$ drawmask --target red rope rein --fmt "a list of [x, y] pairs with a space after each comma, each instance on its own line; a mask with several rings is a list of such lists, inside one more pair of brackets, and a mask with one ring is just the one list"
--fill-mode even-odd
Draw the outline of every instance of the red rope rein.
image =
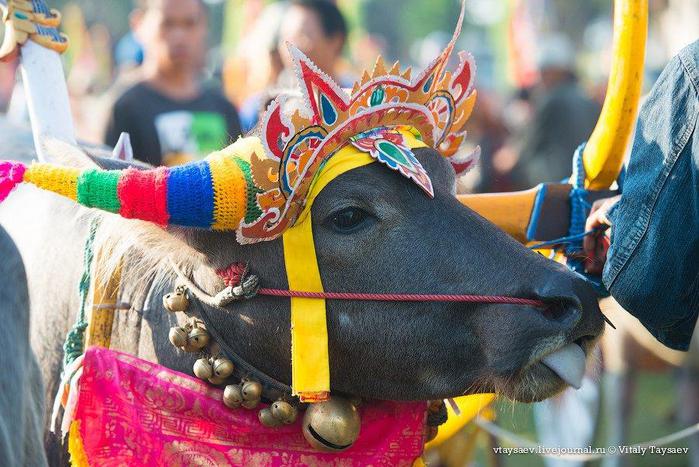
[[[440, 294], [370, 293], [332, 292], [313, 292], [268, 288], [259, 288], [256, 294], [276, 297], [320, 299], [333, 300], [404, 302], [456, 302], [502, 304], [508, 304], [530, 306], [540, 308], [548, 308], [547, 304], [540, 300], [515, 297], [466, 294]], [[236, 286], [247, 273], [247, 266], [243, 263], [234, 263], [224, 269], [216, 271], [228, 286]]]
[[396, 294], [334, 292], [309, 292], [267, 288], [261, 288], [256, 292], [260, 295], [279, 297], [286, 297], [320, 299], [339, 300], [372, 301], [413, 302], [459, 302], [522, 305], [544, 308], [548, 306], [543, 301], [516, 297], [461, 294]]

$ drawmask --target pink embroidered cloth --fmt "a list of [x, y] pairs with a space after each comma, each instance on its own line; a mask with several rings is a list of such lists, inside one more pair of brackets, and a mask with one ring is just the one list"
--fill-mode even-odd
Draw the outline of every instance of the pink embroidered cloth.
[[303, 437], [301, 428], [302, 416], [295, 424], [276, 428], [266, 428], [258, 421], [257, 410], [229, 409], [221, 402], [222, 391], [194, 378], [120, 352], [94, 347], [84, 355], [77, 391], [70, 396], [67, 410], [72, 413], [70, 445], [74, 463], [83, 465], [116, 466], [138, 465], [159, 466], [199, 465], [330, 466], [409, 466], [423, 453], [426, 404], [419, 403], [373, 402], [360, 407], [362, 423], [359, 438], [353, 447], [342, 453], [322, 453], [309, 446]]

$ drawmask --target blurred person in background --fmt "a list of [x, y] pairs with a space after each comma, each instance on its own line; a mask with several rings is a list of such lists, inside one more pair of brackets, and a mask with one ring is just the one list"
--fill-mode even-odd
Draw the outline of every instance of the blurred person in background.
[[[277, 49], [283, 65], [283, 69], [273, 87], [280, 89], [296, 89], [297, 83], [294, 74], [293, 60], [288, 50], [287, 43], [295, 45], [319, 68], [343, 87], [351, 87], [353, 83], [344, 76], [339, 76], [338, 65], [347, 40], [348, 30], [346, 20], [335, 3], [329, 0], [291, 0], [280, 24]], [[243, 116], [244, 128], [248, 130], [254, 127], [257, 123], [258, 116], [264, 99], [261, 95], [254, 95], [243, 107], [247, 110]]]
[[284, 68], [279, 51], [279, 29], [287, 8], [284, 2], [276, 2], [265, 6], [263, 10], [255, 20], [249, 30], [244, 31], [236, 52], [226, 59], [223, 71], [223, 81], [227, 96], [234, 102], [240, 102], [240, 115], [243, 132], [247, 132], [253, 128], [258, 120], [258, 115], [268, 100], [271, 90], [275, 88], [280, 75]]
[[99, 128], [98, 141], [103, 142], [105, 138], [104, 131], [112, 117], [114, 104], [126, 91], [142, 80], [142, 68], [144, 56], [144, 50], [137, 33], [147, 4], [146, 0], [134, 0], [134, 8], [129, 15], [128, 19], [129, 31], [115, 43], [113, 55], [114, 74], [112, 83], [105, 91], [96, 97], [100, 104], [90, 111], [90, 117], [95, 127]]
[[293, 60], [285, 43], [291, 43], [297, 47], [319, 68], [340, 84], [344, 85], [342, 77], [337, 75], [338, 71], [337, 66], [347, 40], [348, 30], [345, 18], [335, 4], [328, 0], [292, 0], [281, 24], [279, 38], [280, 42], [279, 47], [284, 68], [280, 80], [280, 85], [295, 84], [293, 76]]
[[494, 157], [501, 149], [506, 142], [509, 133], [502, 116], [503, 116], [502, 105], [495, 94], [484, 90], [478, 94], [478, 111], [473, 113], [467, 127], [469, 138], [482, 150], [478, 167], [480, 174], [471, 191], [482, 193], [512, 191], [512, 186], [508, 172], [500, 171], [494, 162]]
[[553, 180], [561, 180], [570, 176], [574, 152], [579, 145], [588, 139], [596, 123], [600, 110], [599, 105], [585, 94], [578, 82], [575, 70], [575, 52], [569, 41], [561, 35], [552, 35], [542, 40], [538, 61], [540, 79], [534, 94], [534, 114], [531, 121], [524, 130], [515, 173], [530, 186]]
[[122, 70], [128, 70], [139, 67], [143, 64], [144, 56], [144, 51], [143, 46], [137, 36], [136, 32], [143, 16], [143, 9], [137, 6], [129, 15], [129, 31], [117, 42], [114, 53], [114, 59], [117, 69]]
[[492, 111], [499, 115], [499, 144], [491, 145], [489, 150], [483, 150], [481, 164], [483, 173], [479, 192], [503, 192], [529, 189], [530, 185], [521, 170], [515, 170], [519, 156], [518, 151], [518, 139], [522, 134], [531, 121], [533, 113], [532, 102], [532, 92], [530, 88], [523, 87], [519, 89], [505, 102], [504, 107]]
[[206, 50], [207, 22], [207, 10], [202, 0], [147, 0], [143, 6], [143, 15], [136, 30], [137, 38], [144, 46], [144, 59], [139, 81], [123, 93], [112, 108], [105, 136], [105, 143], [114, 147], [122, 132], [129, 132], [135, 158], [153, 165], [175, 165], [194, 159], [202, 158], [210, 152], [222, 148], [237, 138], [241, 133], [237, 112], [220, 91], [201, 87], [200, 75]]

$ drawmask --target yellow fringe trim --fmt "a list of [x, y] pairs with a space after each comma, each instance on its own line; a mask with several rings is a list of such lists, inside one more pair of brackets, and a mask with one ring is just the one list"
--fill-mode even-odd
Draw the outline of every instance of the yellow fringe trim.
[[28, 167], [24, 175], [24, 181], [33, 184], [42, 189], [50, 191], [71, 199], [77, 201], [77, 186], [78, 178], [81, 172], [80, 169], [67, 167], [63, 167], [44, 163], [35, 163]]
[[70, 456], [71, 465], [74, 467], [89, 467], [89, 463], [84, 448], [80, 432], [80, 428], [79, 421], [75, 420], [71, 424], [69, 431], [69, 440], [68, 449]]

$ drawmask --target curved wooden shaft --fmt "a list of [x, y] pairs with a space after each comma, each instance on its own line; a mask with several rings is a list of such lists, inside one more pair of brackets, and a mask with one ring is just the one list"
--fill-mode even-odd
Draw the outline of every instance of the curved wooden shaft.
[[457, 414], [449, 402], [447, 405], [448, 416], [447, 421], [444, 425], [440, 426], [437, 437], [425, 446], [426, 449], [434, 449], [453, 436], [460, 430], [470, 421], [480, 414], [484, 418], [490, 420], [494, 419], [495, 413], [488, 406], [495, 400], [496, 394], [476, 394], [454, 398], [454, 402], [458, 407], [460, 414]]
[[587, 178], [586, 184], [591, 189], [608, 189], [617, 178], [621, 169], [628, 141], [634, 127], [643, 79], [645, 51], [648, 17], [648, 0], [614, 0], [614, 30], [613, 57], [606, 97], [600, 117], [583, 153], [583, 157]]
[[527, 231], [535, 200], [540, 188], [536, 187], [529, 190], [509, 193], [480, 194], [476, 195], [457, 195], [459, 201], [502, 229], [517, 240], [523, 243], [527, 242]]
[[36, 149], [39, 160], [43, 162], [48, 160], [44, 144], [46, 139], [56, 139], [73, 145], [77, 145], [71, 110], [70, 101], [61, 60], [58, 53], [29, 40], [22, 48], [21, 55], [21, 70]]
[[[560, 183], [546, 183], [525, 191], [506, 193], [467, 195], [458, 195], [457, 198], [460, 202], [495, 224], [518, 241], [525, 244], [559, 239], [568, 235], [571, 212], [570, 203], [570, 195], [571, 185]], [[589, 191], [588, 201], [591, 202], [614, 195], [612, 191], [604, 190]]]
[[[617, 178], [622, 166], [626, 148], [635, 123], [643, 76], [648, 15], [648, 0], [614, 0], [614, 33], [613, 58], [606, 98], [600, 117], [583, 153], [583, 159], [587, 177], [586, 185], [592, 192], [590, 198], [595, 199], [612, 194], [607, 190]], [[501, 228], [520, 242], [544, 241], [565, 236], [568, 230], [570, 211], [566, 209], [568, 185], [546, 184], [525, 191], [510, 193], [463, 195], [458, 197], [461, 202]]]

